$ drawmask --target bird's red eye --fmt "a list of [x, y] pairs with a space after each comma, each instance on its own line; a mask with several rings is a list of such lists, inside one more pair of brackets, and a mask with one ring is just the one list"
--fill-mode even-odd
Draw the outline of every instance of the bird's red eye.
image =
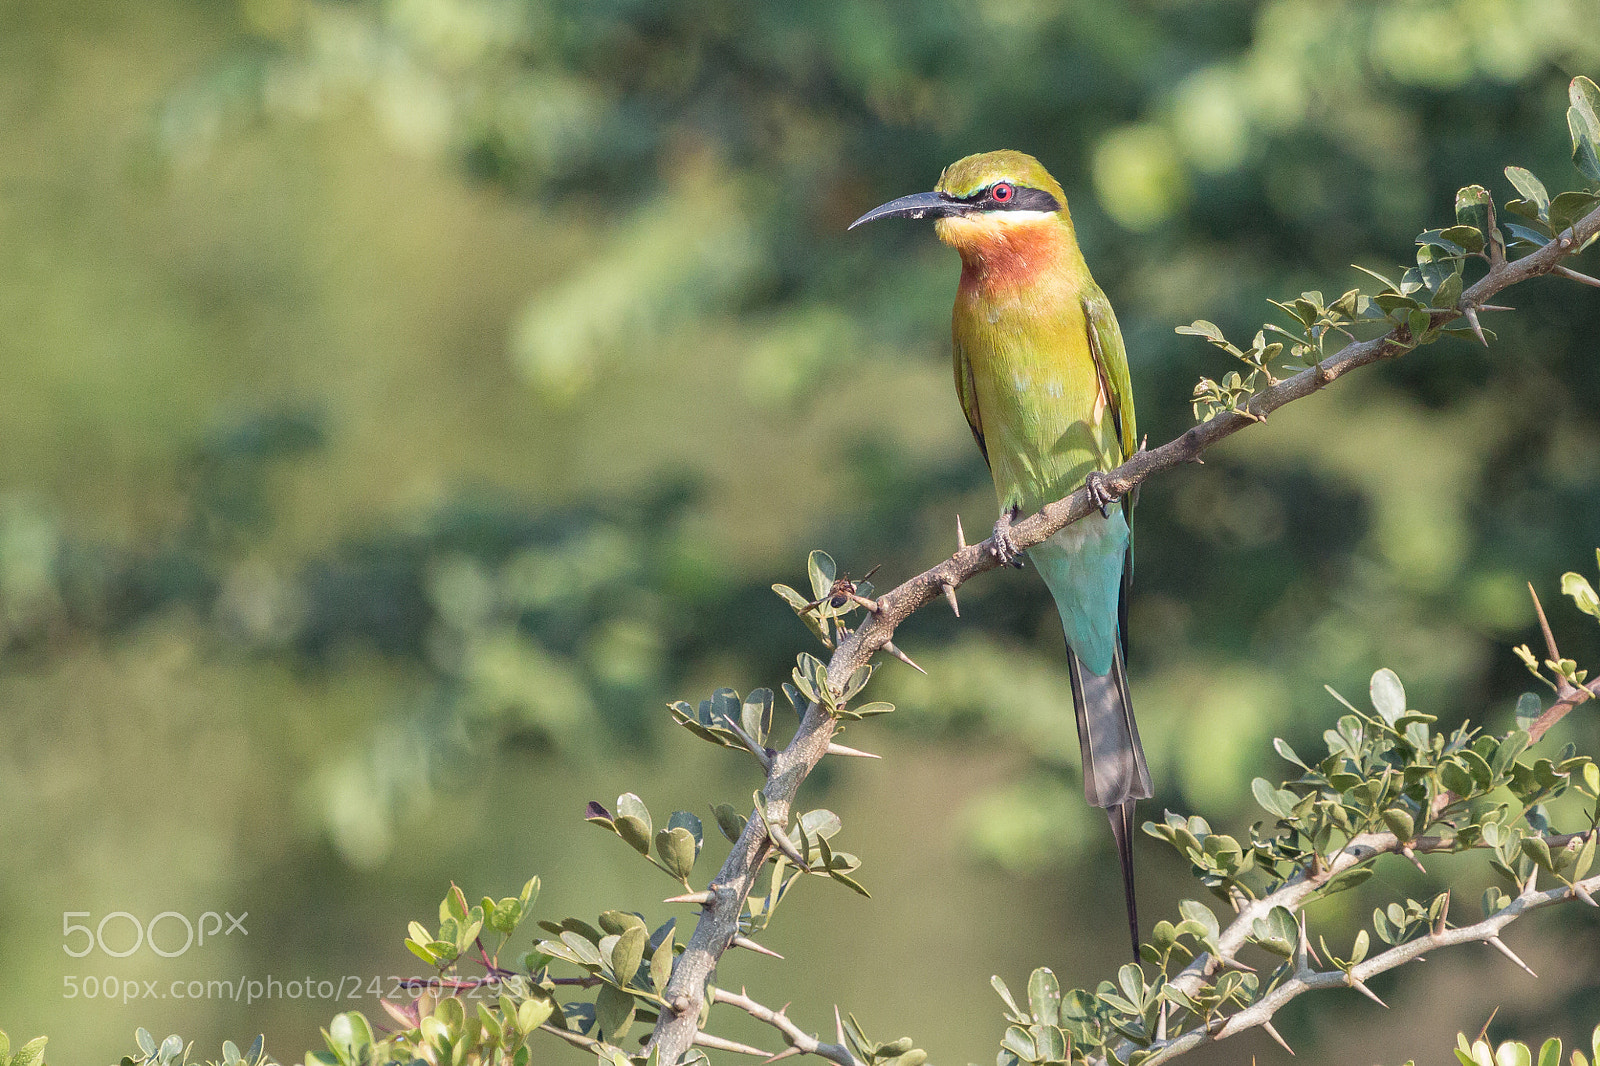
[[1015, 193], [1013, 187], [1009, 184], [1001, 182], [996, 184], [992, 187], [991, 194], [992, 198], [995, 202], [1002, 203], [1010, 201]]

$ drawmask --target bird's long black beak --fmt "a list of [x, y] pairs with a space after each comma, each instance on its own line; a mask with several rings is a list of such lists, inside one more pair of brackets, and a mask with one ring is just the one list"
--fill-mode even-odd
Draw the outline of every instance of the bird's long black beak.
[[848, 229], [852, 229], [864, 223], [885, 218], [909, 218], [913, 219], [950, 217], [965, 214], [972, 210], [971, 205], [937, 192], [923, 192], [900, 197], [873, 209], [851, 223]]

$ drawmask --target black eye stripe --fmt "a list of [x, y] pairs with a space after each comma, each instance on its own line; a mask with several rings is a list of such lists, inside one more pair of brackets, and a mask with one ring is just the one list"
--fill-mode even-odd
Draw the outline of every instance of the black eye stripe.
[[971, 204], [986, 211], [1021, 210], [1048, 212], [1058, 211], [1061, 205], [1052, 194], [1044, 190], [1009, 182], [997, 182], [1009, 186], [1013, 191], [1009, 199], [998, 201], [992, 195], [993, 185], [984, 187], [965, 197], [958, 198], [961, 202]]

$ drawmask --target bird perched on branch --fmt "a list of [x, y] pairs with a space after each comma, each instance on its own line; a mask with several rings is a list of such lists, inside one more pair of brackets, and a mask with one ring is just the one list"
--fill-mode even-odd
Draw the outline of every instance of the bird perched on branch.
[[962, 409], [993, 476], [1000, 508], [992, 545], [1003, 563], [1023, 565], [1010, 528], [1013, 520], [1086, 485], [1099, 510], [1026, 551], [1052, 593], [1064, 628], [1088, 802], [1107, 810], [1122, 867], [1129, 927], [1137, 959], [1139, 939], [1132, 860], [1135, 801], [1153, 794], [1125, 679], [1128, 589], [1132, 571], [1131, 499], [1114, 500], [1103, 486], [1103, 472], [1120, 464], [1136, 450], [1134, 406], [1124, 343], [1110, 304], [1092, 277], [1080, 251], [1062, 188], [1035, 158], [1013, 150], [967, 156], [945, 169], [935, 190], [897, 198], [868, 212], [850, 226], [885, 218], [932, 218], [938, 238], [958, 251], [963, 262], [952, 322], [955, 383]]

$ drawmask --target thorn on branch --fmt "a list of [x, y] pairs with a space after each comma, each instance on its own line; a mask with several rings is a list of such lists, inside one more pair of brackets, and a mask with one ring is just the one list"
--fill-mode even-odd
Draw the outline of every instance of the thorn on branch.
[[1476, 337], [1485, 347], [1489, 346], [1478, 317], [1477, 309], [1469, 306], [1463, 312], [1471, 327]]
[[1365, 983], [1358, 979], [1352, 974], [1347, 974], [1349, 985], [1383, 1008], [1388, 1009], [1388, 1004], [1375, 994]]
[[956, 517], [958, 547], [958, 551], [964, 551], [968, 546], [965, 537], [960, 515], [958, 513]]
[[1575, 882], [1571, 887], [1572, 895], [1592, 907], [1599, 906], [1594, 898], [1580, 882]]
[[723, 725], [732, 732], [758, 761], [765, 771], [771, 772], [773, 756], [762, 746], [755, 741], [743, 727], [737, 719], [730, 713], [722, 716]]
[[809, 863], [799, 851], [783, 829], [768, 822], [766, 826], [768, 836], [779, 850], [802, 870], [809, 868]]
[[1532, 977], [1537, 978], [1537, 974], [1522, 960], [1497, 936], [1493, 936], [1488, 939], [1487, 943]]
[[1293, 1050], [1275, 1028], [1269, 1021], [1264, 1020], [1259, 1023], [1262, 1029], [1279, 1045], [1292, 1056], [1295, 1054]]
[[882, 757], [878, 755], [842, 745], [831, 741], [826, 748], [827, 754], [851, 757], [859, 757], [873, 759], [881, 759]]
[[1553, 272], [1574, 281], [1595, 287], [1600, 288], [1600, 279], [1590, 276], [1561, 265], [1553, 267]]
[[577, 1047], [587, 1050], [596, 1050], [600, 1046], [598, 1041], [578, 1033], [563, 1029], [547, 1024], [541, 1024], [538, 1028], [542, 1031], [556, 1036], [565, 1041]]
[[960, 618], [960, 613], [955, 591], [955, 585], [948, 581], [941, 581], [940, 583], [945, 598], [952, 611], [956, 617]]
[[870, 614], [876, 616], [882, 613], [885, 609], [881, 599], [870, 599], [855, 592], [852, 592], [846, 595], [849, 600], [864, 608]]
[[762, 945], [743, 935], [735, 935], [731, 941], [732, 946], [739, 947], [764, 955], [782, 960], [784, 956]]
[[711, 1049], [762, 1057], [769, 1058], [771, 1054], [764, 1050], [730, 1040], [702, 1031], [696, 1031], [693, 1044]]
[[1556, 661], [1560, 661], [1560, 654], [1555, 639], [1539, 598], [1530, 581], [1527, 587], [1531, 595], [1550, 659]]
[[715, 901], [715, 894], [709, 890], [705, 890], [672, 897], [663, 900], [663, 904], [684, 903], [696, 904], [702, 906], [711, 906]]
[[765, 1060], [764, 1066], [792, 1056], [798, 1055], [803, 1053], [801, 1048], [797, 1046], [791, 1046]]
[[922, 668], [891, 641], [886, 641], [883, 646], [883, 650], [914, 669], [926, 676], [928, 672]]

